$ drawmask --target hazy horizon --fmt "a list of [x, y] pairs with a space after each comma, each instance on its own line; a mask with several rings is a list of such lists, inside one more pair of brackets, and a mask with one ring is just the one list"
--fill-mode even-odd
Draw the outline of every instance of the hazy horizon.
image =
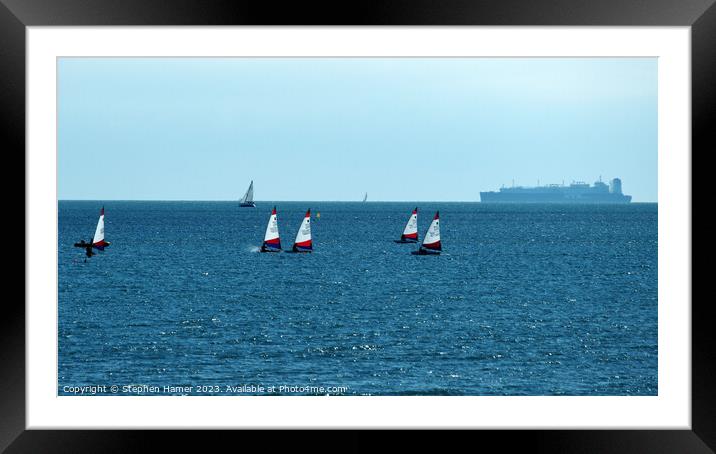
[[58, 63], [58, 200], [127, 201], [237, 201], [254, 179], [256, 201], [360, 201], [366, 191], [370, 202], [480, 202], [480, 191], [498, 191], [501, 186], [528, 186], [604, 180], [621, 177], [624, 192], [636, 202], [657, 202], [657, 58], [59, 58]]
[[[477, 200], [369, 200], [365, 202], [361, 200], [256, 200], [255, 198], [254, 203], [361, 203], [465, 203], [482, 203], [501, 206], [510, 205], [582, 205], [615, 205], [612, 203], [599, 203], [593, 204], [578, 202], [514, 202], [506, 203], [484, 202]], [[218, 202], [227, 203], [236, 202], [238, 205], [238, 200], [228, 199], [216, 199], [214, 200], [202, 199], [100, 199], [57, 199], [58, 202], [98, 202], [102, 203], [107, 202]], [[636, 201], [629, 204], [658, 204], [658, 201]]]

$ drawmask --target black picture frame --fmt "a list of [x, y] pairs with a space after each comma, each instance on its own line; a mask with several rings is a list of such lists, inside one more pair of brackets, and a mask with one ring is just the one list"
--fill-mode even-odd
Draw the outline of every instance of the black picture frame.
[[[475, 25], [634, 26], [690, 26], [692, 41], [692, 155], [716, 150], [710, 121], [716, 105], [716, 7], [713, 0], [531, 0], [443, 0], [413, 0], [338, 2], [297, 2], [277, 5], [272, 2], [172, 0], [93, 0], [0, 0], [0, 116], [6, 132], [2, 147], [6, 159], [25, 157], [25, 33], [28, 26], [93, 25], [97, 26], [192, 25], [428, 25], [455, 26]], [[716, 348], [711, 330], [714, 319], [713, 305], [709, 298], [691, 298], [692, 321], [692, 430], [612, 430], [474, 431], [462, 432], [461, 438], [479, 439], [480, 447], [492, 442], [509, 451], [517, 446], [534, 451], [563, 452], [714, 452], [716, 448]], [[234, 436], [234, 432], [131, 431], [57, 430], [25, 430], [25, 306], [19, 297], [6, 296], [0, 321], [0, 449], [9, 452], [130, 452], [151, 449], [153, 444], [167, 448], [167, 443], [210, 451]], [[331, 446], [342, 451], [372, 449], [374, 444], [368, 433], [335, 431], [332, 435], [340, 444]], [[289, 448], [305, 443], [311, 450], [317, 443], [310, 435], [293, 432], [288, 436], [251, 436], [253, 440], [275, 447]], [[424, 433], [412, 432], [398, 440], [381, 444], [385, 448], [412, 449], [413, 445], [424, 446]], [[24, 159], [15, 165], [25, 166]]]

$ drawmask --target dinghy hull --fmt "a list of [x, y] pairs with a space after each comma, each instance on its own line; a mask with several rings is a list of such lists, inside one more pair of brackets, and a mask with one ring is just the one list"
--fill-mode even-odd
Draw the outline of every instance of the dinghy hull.
[[298, 246], [294, 246], [294, 247], [291, 251], [287, 251], [287, 252], [296, 253], [312, 253], [312, 249], [304, 248]]
[[91, 245], [95, 248], [102, 251], [111, 244], [110, 242], [102, 241]]
[[441, 251], [424, 249], [418, 249], [420, 250], [410, 252], [413, 255], [440, 255]]

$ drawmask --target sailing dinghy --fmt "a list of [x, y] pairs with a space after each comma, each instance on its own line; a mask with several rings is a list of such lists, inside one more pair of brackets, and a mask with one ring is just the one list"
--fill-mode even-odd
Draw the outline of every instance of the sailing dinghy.
[[440, 231], [439, 224], [439, 211], [437, 211], [426, 233], [423, 241], [420, 247], [417, 251], [412, 251], [411, 254], [416, 255], [439, 255], [441, 251]]
[[366, 192], [362, 201], [362, 202], [366, 202], [367, 200], [367, 192]]
[[90, 257], [95, 254], [91, 251], [94, 248], [102, 251], [111, 244], [105, 240], [104, 227], [104, 207], [102, 207], [100, 212], [100, 216], [97, 224], [94, 236], [91, 242], [87, 244], [83, 239], [79, 242], [74, 244], [75, 247], [80, 247], [85, 249], [87, 257]]
[[253, 180], [252, 180], [249, 187], [243, 197], [239, 200], [240, 204], [240, 207], [254, 207], [256, 206], [254, 202], [253, 201]]
[[281, 250], [280, 238], [278, 228], [276, 207], [274, 206], [268, 222], [263, 243], [260, 252], [280, 252]]
[[418, 233], [417, 220], [418, 208], [416, 207], [413, 211], [407, 223], [401, 236], [400, 240], [393, 240], [397, 243], [418, 243]]
[[298, 232], [291, 252], [302, 253], [311, 253], [312, 251], [311, 220], [310, 208], [306, 213], [303, 220]]

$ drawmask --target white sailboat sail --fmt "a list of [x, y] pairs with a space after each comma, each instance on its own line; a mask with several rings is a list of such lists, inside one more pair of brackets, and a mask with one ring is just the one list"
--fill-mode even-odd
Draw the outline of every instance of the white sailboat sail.
[[427, 231], [424, 239], [418, 251], [413, 253], [420, 255], [431, 254], [440, 254], [441, 250], [440, 229], [439, 212], [436, 212], [435, 216], [430, 225]]
[[264, 241], [262, 245], [261, 252], [277, 252], [281, 250], [280, 237], [278, 229], [277, 214], [276, 207], [274, 207], [270, 216], [267, 226], [265, 234]]
[[92, 246], [100, 250], [105, 250], [103, 249], [111, 243], [105, 242], [104, 213], [104, 207], [102, 207], [94, 236], [92, 242]]
[[418, 223], [417, 219], [418, 213], [418, 208], [416, 207], [413, 211], [407, 223], [401, 236], [401, 241], [418, 241]]
[[293, 248], [293, 252], [311, 252], [312, 250], [311, 220], [310, 208], [306, 213], [303, 220], [296, 237]]
[[253, 180], [252, 180], [249, 187], [244, 195], [240, 200], [240, 204], [243, 206], [254, 206], [253, 198], [254, 194], [253, 185]]

